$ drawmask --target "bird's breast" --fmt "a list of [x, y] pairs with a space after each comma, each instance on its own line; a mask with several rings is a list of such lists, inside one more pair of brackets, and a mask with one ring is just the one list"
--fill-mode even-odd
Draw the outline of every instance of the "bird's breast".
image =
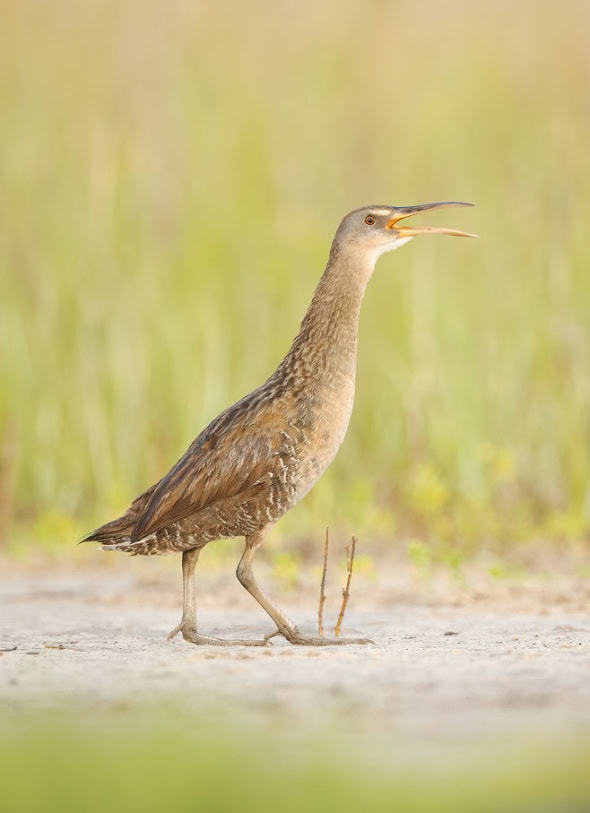
[[346, 435], [352, 411], [354, 399], [354, 378], [348, 378], [345, 382], [329, 381], [308, 394], [300, 406], [299, 414], [300, 442], [297, 462], [298, 478], [298, 499], [305, 495], [321, 476], [333, 460]]

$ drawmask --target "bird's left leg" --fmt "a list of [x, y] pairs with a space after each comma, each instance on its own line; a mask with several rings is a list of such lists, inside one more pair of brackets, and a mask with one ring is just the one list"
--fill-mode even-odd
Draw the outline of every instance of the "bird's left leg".
[[170, 642], [180, 631], [185, 641], [195, 644], [206, 644], [220, 646], [242, 645], [251, 646], [262, 646], [266, 645], [266, 640], [226, 640], [200, 634], [197, 630], [195, 584], [194, 573], [201, 549], [194, 548], [183, 552], [182, 561], [183, 585], [183, 612], [181, 622], [167, 635]]
[[282, 635], [293, 644], [319, 646], [354, 644], [373, 644], [370, 639], [327, 638], [312, 636], [301, 633], [295, 624], [259, 587], [252, 571], [252, 563], [255, 551], [261, 544], [263, 540], [262, 534], [251, 537], [247, 537], [245, 550], [237, 569], [237, 576], [240, 582], [264, 609], [277, 625], [277, 630], [266, 637], [266, 642], [278, 634]]

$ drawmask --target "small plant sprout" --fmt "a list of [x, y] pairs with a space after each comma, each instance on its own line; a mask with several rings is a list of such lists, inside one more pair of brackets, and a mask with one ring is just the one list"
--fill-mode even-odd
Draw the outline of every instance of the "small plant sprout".
[[358, 540], [353, 536], [351, 539], [351, 544], [345, 548], [347, 555], [347, 575], [345, 587], [343, 588], [342, 595], [342, 602], [340, 611], [334, 631], [335, 638], [340, 635], [341, 627], [347, 607], [350, 594], [350, 588], [352, 576], [356, 545]]
[[326, 597], [325, 590], [325, 585], [327, 572], [327, 568], [329, 544], [329, 528], [326, 526], [325, 537], [323, 564], [318, 612], [318, 634], [322, 637], [324, 633], [323, 620], [323, 609]]

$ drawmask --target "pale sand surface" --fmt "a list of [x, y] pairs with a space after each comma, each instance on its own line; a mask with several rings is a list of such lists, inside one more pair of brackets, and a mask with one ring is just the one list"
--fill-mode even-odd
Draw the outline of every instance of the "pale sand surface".
[[[23, 709], [131, 706], [154, 703], [181, 707], [215, 718], [219, 710], [252, 723], [282, 720], [290, 726], [332, 724], [394, 734], [409, 743], [510, 739], [519, 736], [590, 735], [590, 581], [578, 562], [568, 567], [551, 563], [529, 575], [500, 579], [489, 576], [487, 565], [471, 565], [459, 580], [443, 570], [421, 577], [404, 561], [376, 556], [377, 574], [356, 574], [343, 634], [371, 636], [374, 647], [296, 648], [277, 638], [264, 649], [195, 647], [180, 640], [168, 644], [166, 634], [179, 620], [179, 560], [106, 559], [93, 553], [86, 568], [5, 563], [0, 580], [0, 648], [6, 650], [0, 656], [0, 708], [5, 711]], [[272, 629], [271, 622], [234, 579], [230, 563], [202, 569], [199, 581], [201, 631], [222, 637], [261, 637]], [[318, 570], [302, 568], [297, 589], [287, 590], [272, 574], [269, 564], [259, 566], [260, 579], [304, 630], [316, 633]], [[341, 572], [329, 579], [325, 623], [332, 626], [339, 610]]]

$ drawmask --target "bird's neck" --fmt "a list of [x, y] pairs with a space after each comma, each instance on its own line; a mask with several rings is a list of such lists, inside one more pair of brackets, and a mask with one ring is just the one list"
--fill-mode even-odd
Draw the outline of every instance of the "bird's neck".
[[316, 381], [320, 384], [330, 378], [354, 381], [356, 367], [358, 327], [361, 305], [366, 285], [373, 271], [376, 258], [355, 252], [353, 248], [333, 244], [327, 266], [321, 278], [295, 340], [278, 370], [306, 381]]

